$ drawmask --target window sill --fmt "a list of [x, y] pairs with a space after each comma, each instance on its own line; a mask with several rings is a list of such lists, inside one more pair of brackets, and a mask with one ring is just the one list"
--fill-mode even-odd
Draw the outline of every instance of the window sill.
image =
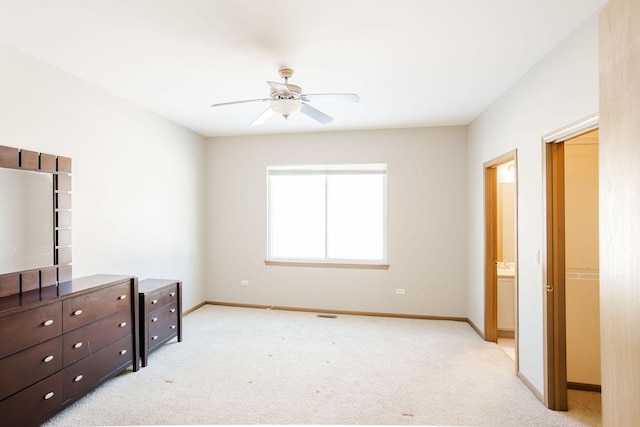
[[288, 261], [266, 260], [263, 262], [268, 266], [278, 266], [299, 267], [334, 268], [359, 269], [389, 270], [390, 264], [351, 263], [340, 263], [330, 262], [308, 261]]

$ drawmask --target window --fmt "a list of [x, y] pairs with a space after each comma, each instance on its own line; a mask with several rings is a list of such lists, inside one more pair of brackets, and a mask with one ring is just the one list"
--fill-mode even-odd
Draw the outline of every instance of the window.
[[386, 163], [369, 164], [284, 166], [268, 167], [268, 260], [274, 260], [378, 264], [386, 262]]

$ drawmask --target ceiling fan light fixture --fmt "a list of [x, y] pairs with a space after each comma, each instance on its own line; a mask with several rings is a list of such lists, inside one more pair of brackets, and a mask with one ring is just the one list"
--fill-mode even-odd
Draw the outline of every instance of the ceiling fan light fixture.
[[302, 104], [299, 99], [280, 99], [271, 101], [271, 109], [275, 112], [281, 115], [286, 119], [290, 116], [297, 113], [301, 110]]

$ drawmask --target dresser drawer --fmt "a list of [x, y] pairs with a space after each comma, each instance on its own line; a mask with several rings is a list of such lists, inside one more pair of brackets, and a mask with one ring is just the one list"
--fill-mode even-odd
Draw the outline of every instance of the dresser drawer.
[[62, 369], [62, 338], [58, 337], [30, 348], [29, 349], [0, 360], [0, 400], [5, 398], [19, 391], [40, 380], [49, 376]]
[[63, 401], [63, 386], [62, 384], [63, 376], [61, 371], [0, 402], [1, 424], [9, 426], [21, 426], [38, 425], [50, 415], [58, 410]]
[[57, 302], [41, 307], [0, 318], [0, 358], [13, 354], [19, 351], [61, 335], [62, 331], [62, 312], [61, 303]]
[[63, 330], [65, 333], [73, 330], [105, 317], [110, 314], [131, 307], [131, 289], [129, 281], [84, 295], [68, 299], [63, 301]]
[[178, 298], [178, 293], [176, 285], [172, 286], [166, 287], [154, 292], [147, 294], [147, 306], [148, 312], [153, 311], [162, 306], [172, 303], [176, 303]]
[[148, 315], [149, 327], [152, 328], [172, 319], [177, 319], [177, 303], [173, 303], [161, 307], [157, 310], [155, 310]]
[[149, 350], [151, 350], [167, 341], [177, 335], [177, 325], [175, 321], [171, 322], [171, 321], [166, 323], [150, 329], [149, 334]]
[[83, 358], [132, 333], [131, 314], [129, 310], [124, 310], [110, 316], [88, 325], [68, 333], [63, 336], [63, 359], [65, 367]]
[[65, 401], [73, 398], [90, 388], [92, 388], [103, 379], [120, 369], [132, 364], [133, 360], [132, 336], [127, 336], [108, 346], [86, 358], [68, 367], [63, 370], [64, 384], [64, 397]]

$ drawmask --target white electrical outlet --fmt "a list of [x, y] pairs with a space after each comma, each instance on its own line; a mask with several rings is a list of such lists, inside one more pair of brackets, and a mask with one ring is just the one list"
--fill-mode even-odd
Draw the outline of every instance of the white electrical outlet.
[[397, 288], [399, 289], [396, 289], [396, 294], [400, 295], [404, 295], [405, 293], [405, 289], [401, 288]]
[[243, 286], [248, 286], [249, 283], [248, 280], [240, 280], [240, 285]]

